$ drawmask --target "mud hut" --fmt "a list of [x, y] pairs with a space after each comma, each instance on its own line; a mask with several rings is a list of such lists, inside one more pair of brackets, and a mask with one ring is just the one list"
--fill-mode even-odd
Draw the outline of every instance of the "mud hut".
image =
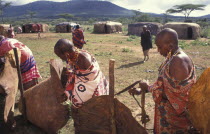
[[4, 35], [5, 36], [6, 35], [9, 28], [10, 28], [10, 24], [0, 24], [0, 35]]
[[44, 32], [48, 32], [49, 30], [49, 28], [47, 24], [36, 24], [30, 23], [32, 24], [26, 24], [22, 26], [22, 32], [25, 33], [31, 33]]
[[106, 34], [114, 33], [118, 33], [122, 32], [122, 24], [118, 22], [114, 22], [109, 21], [105, 22], [98, 22], [94, 24], [94, 33], [108, 33]]
[[170, 28], [173, 29], [178, 33], [179, 39], [196, 39], [200, 37], [200, 33], [201, 29], [199, 25], [195, 23], [188, 23], [174, 22], [172, 23], [167, 23], [162, 27], [166, 28]]
[[130, 24], [128, 26], [128, 35], [133, 35], [140, 36], [143, 30], [143, 26], [146, 25], [150, 31], [152, 35], [155, 35], [162, 30], [163, 25], [159, 23], [151, 22], [140, 22], [136, 23]]
[[64, 22], [63, 22], [58, 24], [57, 24], [55, 28], [57, 34], [58, 33], [70, 33], [73, 31], [70, 29], [73, 29], [71, 28], [77, 25], [76, 23]]

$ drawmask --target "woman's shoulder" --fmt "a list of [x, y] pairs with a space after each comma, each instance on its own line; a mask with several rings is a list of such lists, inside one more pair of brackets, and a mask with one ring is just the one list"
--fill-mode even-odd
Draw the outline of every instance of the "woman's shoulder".
[[169, 66], [169, 72], [171, 76], [178, 80], [182, 80], [188, 77], [193, 67], [193, 64], [191, 59], [183, 52], [181, 52], [181, 53], [173, 57]]
[[92, 57], [89, 53], [85, 51], [81, 51], [79, 54], [78, 58], [78, 62], [77, 63], [80, 69], [85, 70], [89, 68], [91, 66], [92, 62]]

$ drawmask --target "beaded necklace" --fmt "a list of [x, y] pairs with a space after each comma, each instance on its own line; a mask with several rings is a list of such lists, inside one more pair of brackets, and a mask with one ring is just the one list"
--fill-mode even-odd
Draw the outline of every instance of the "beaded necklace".
[[181, 50], [179, 47], [173, 55], [172, 56], [170, 51], [167, 56], [165, 61], [161, 64], [158, 70], [160, 75], [160, 73], [161, 73], [163, 68], [168, 64], [170, 63], [170, 62], [173, 58], [175, 56], [179, 54]]
[[75, 47], [74, 46], [75, 52], [74, 50], [74, 55], [70, 55], [72, 56], [68, 55], [67, 58], [68, 64], [70, 64], [74, 66], [78, 69], [80, 67], [77, 65], [78, 59], [78, 55], [79, 57], [80, 50]]

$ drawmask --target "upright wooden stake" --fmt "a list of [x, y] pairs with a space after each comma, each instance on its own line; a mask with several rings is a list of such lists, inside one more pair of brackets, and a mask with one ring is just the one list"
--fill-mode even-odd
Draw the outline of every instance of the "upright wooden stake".
[[17, 48], [13, 48], [14, 53], [15, 57], [16, 64], [17, 68], [18, 77], [19, 81], [19, 85], [21, 96], [22, 103], [23, 115], [25, 122], [27, 122], [26, 109], [25, 99], [23, 95], [23, 89], [24, 91], [22, 80], [21, 72], [19, 63], [19, 59], [17, 51]]
[[114, 71], [114, 67], [115, 61], [114, 59], [110, 59], [109, 64], [109, 92], [110, 98], [113, 100], [111, 100], [113, 103], [110, 104], [112, 104], [111, 109], [112, 118], [111, 121], [112, 133], [110, 134], [116, 134], [116, 128], [115, 119], [115, 115], [114, 111], [115, 113], [114, 107], [115, 109], [114, 104], [114, 89], [115, 82]]
[[[142, 90], [141, 97], [141, 104], [142, 112], [142, 116], [141, 120], [144, 125], [145, 130], [146, 128], [146, 122], [147, 124], [146, 117], [147, 117], [145, 109], [145, 95], [146, 91], [144, 90]], [[139, 86], [140, 88], [140, 84], [139, 82]]]
[[111, 95], [114, 99], [114, 87], [115, 83], [114, 72], [114, 68], [115, 60], [114, 59], [110, 59], [109, 64], [109, 91], [110, 97]]

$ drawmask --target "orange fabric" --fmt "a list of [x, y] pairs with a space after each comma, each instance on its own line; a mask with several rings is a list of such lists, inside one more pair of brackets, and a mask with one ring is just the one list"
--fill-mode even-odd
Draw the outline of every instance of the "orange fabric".
[[196, 80], [194, 67], [193, 67], [189, 76], [185, 80], [181, 81], [177, 81], [170, 77], [169, 72], [169, 67], [171, 59], [170, 59], [160, 71], [159, 76], [157, 80], [154, 84], [149, 87], [149, 91], [151, 91], [152, 92], [155, 103], [155, 115], [154, 128], [155, 134], [163, 134], [161, 133], [167, 134], [182, 133], [182, 134], [186, 133], [189, 128], [191, 124], [189, 120], [186, 116], [185, 114], [186, 106], [187, 105], [189, 92], [192, 86], [195, 82]]
[[206, 69], [205, 69], [197, 81], [193, 86], [190, 91], [189, 97], [188, 108], [189, 115], [192, 122], [195, 128], [202, 132], [200, 133], [203, 134], [210, 134], [210, 95], [210, 67]]

